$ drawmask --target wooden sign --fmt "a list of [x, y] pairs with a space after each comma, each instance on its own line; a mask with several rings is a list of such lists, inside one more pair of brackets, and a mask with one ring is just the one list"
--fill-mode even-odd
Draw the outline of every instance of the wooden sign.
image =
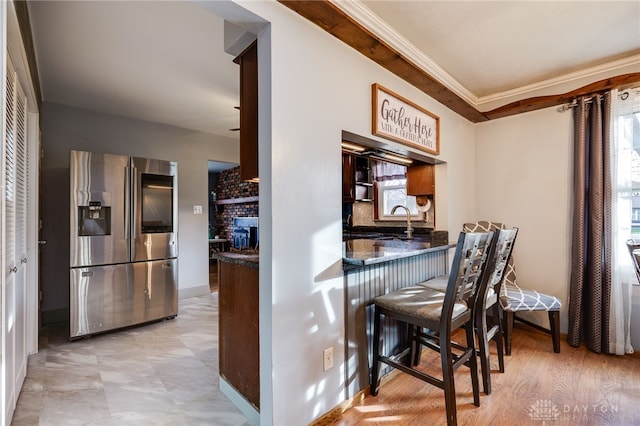
[[409, 146], [420, 149], [430, 154], [439, 155], [439, 117], [378, 84], [374, 83], [372, 87], [372, 134]]

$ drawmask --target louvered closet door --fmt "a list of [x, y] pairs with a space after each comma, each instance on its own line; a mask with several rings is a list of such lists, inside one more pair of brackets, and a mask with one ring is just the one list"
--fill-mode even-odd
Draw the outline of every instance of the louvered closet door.
[[17, 80], [10, 61], [8, 61], [6, 88], [7, 107], [6, 112], [6, 138], [4, 142], [4, 217], [2, 229], [4, 236], [4, 269], [2, 322], [3, 328], [3, 366], [2, 376], [3, 413], [12, 413], [26, 373], [27, 354], [26, 349], [26, 274], [25, 270], [26, 252], [26, 218], [27, 158], [26, 154], [27, 126], [26, 119], [27, 115], [26, 98]]
[[16, 384], [22, 384], [21, 375], [26, 374], [27, 353], [26, 348], [26, 281], [27, 273], [26, 269], [27, 255], [27, 182], [28, 178], [27, 149], [27, 113], [26, 96], [18, 83], [16, 87], [15, 156], [15, 188], [14, 192], [15, 202], [15, 244], [14, 259], [17, 269], [15, 279], [15, 309], [16, 321], [14, 326], [15, 332], [15, 350]]

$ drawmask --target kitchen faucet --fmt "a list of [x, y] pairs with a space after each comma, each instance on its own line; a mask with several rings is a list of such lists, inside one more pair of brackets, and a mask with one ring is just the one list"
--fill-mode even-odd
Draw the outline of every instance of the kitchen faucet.
[[405, 232], [407, 235], [407, 239], [412, 239], [413, 228], [411, 226], [411, 213], [409, 209], [405, 206], [401, 205], [397, 205], [393, 207], [391, 211], [391, 215], [394, 215], [395, 211], [400, 207], [404, 209], [405, 209], [407, 216], [407, 229]]

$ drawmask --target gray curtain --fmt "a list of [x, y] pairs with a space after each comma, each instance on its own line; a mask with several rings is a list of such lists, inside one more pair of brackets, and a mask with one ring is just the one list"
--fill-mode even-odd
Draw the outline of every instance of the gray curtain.
[[611, 215], [612, 193], [610, 148], [610, 109], [611, 95], [608, 93], [578, 100], [574, 113], [574, 187], [572, 265], [570, 292], [568, 343], [576, 348], [582, 341], [591, 350], [598, 353], [609, 352], [609, 316], [612, 279], [613, 240]]

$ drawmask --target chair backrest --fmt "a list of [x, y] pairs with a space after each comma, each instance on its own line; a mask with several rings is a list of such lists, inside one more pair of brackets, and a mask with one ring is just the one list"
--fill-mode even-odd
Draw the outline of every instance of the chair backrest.
[[640, 281], [640, 242], [636, 242], [633, 238], [626, 241], [626, 243], [629, 251], [633, 262], [635, 271], [639, 281]]
[[[463, 232], [483, 232], [496, 231], [501, 229], [505, 229], [505, 225], [499, 222], [485, 221], [480, 221], [472, 223], [463, 223]], [[513, 255], [510, 256], [508, 261], [506, 270], [503, 274], [503, 280], [501, 284], [507, 284], [518, 288]]]
[[[494, 251], [493, 270], [487, 269], [487, 272], [491, 274], [486, 286], [480, 289], [477, 299], [483, 303], [481, 304], [476, 303], [475, 307], [486, 307], [489, 289], [493, 288], [496, 295], [499, 295], [504, 273], [507, 269], [507, 266], [511, 256], [517, 235], [518, 228], [500, 229], [494, 232], [498, 233], [494, 238], [496, 247]], [[487, 268], [491, 267], [488, 264]]]
[[494, 232], [476, 233], [468, 233], [460, 232], [458, 240], [443, 304], [442, 315], [446, 315], [447, 321], [442, 325], [448, 328], [440, 330], [450, 334], [452, 313], [455, 305], [464, 302], [471, 312], [478, 294], [484, 284], [485, 288], [490, 277], [488, 271], [492, 270], [495, 259]]

